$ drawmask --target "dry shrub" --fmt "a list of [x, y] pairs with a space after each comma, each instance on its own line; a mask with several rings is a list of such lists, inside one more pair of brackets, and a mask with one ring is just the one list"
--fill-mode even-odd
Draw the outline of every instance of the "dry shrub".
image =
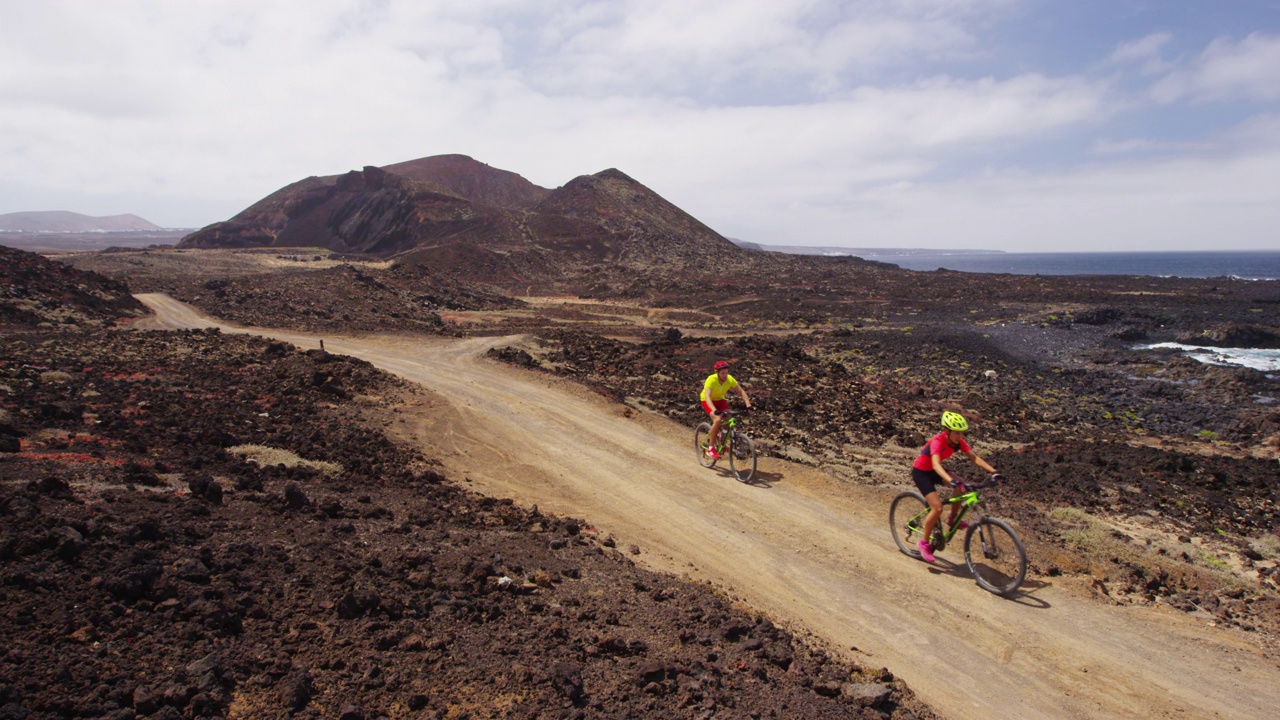
[[280, 465], [287, 467], [306, 467], [330, 476], [335, 476], [343, 473], [343, 468], [340, 464], [331, 462], [307, 460], [288, 450], [259, 445], [240, 445], [229, 448], [228, 452], [237, 455], [243, 456], [247, 462], [252, 462], [262, 467], [268, 467]]
[[[1104, 520], [1076, 508], [1063, 507], [1052, 510], [1049, 516], [1059, 524], [1058, 534], [1066, 543], [1069, 550], [1075, 553], [1090, 566], [1090, 573], [1098, 577], [1106, 577], [1108, 566], [1117, 564], [1140, 569], [1150, 578], [1163, 573], [1167, 578], [1179, 578], [1187, 587], [1217, 587], [1227, 590], [1244, 587], [1245, 582], [1230, 564], [1217, 559], [1213, 550], [1207, 544], [1199, 547], [1177, 542], [1149, 544], [1135, 541]], [[1190, 557], [1190, 561], [1183, 558], [1184, 551]], [[1225, 552], [1226, 548], [1216, 549]]]

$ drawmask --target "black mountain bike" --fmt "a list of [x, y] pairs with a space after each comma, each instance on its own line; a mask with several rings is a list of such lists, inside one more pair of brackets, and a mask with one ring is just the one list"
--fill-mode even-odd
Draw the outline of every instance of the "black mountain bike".
[[[757, 465], [757, 454], [753, 441], [740, 428], [741, 420], [731, 412], [725, 412], [720, 431], [720, 439], [717, 450], [721, 457], [728, 459], [732, 474], [741, 482], [749, 482], [754, 475]], [[694, 444], [700, 464], [704, 467], [713, 467], [718, 461], [706, 454], [711, 428], [710, 422], [702, 422], [695, 430]]]
[[[961, 503], [955, 523], [948, 527], [946, 521], [940, 518], [931, 541], [934, 553], [943, 550], [959, 530], [959, 523], [972, 508], [976, 514], [964, 536], [964, 553], [968, 568], [982, 588], [998, 595], [1006, 596], [1014, 592], [1024, 581], [1027, 567], [1027, 556], [1021, 540], [1009, 524], [1002, 520], [981, 515], [977, 508], [980, 501], [978, 490], [1000, 485], [1003, 481], [1000, 475], [993, 475], [990, 479], [981, 483], [962, 486], [961, 491], [944, 500], [944, 505]], [[923, 539], [923, 526], [930, 509], [923, 496], [918, 491], [903, 491], [892, 501], [889, 514], [890, 529], [901, 552], [916, 559], [921, 557], [917, 543]]]

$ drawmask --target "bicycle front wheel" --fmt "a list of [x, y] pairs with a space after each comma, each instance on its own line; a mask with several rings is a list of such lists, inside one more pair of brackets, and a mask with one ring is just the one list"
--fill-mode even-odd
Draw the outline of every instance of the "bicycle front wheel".
[[695, 428], [694, 444], [699, 463], [704, 467], [710, 468], [715, 465], [716, 460], [708, 456], [706, 452], [709, 442], [709, 438], [711, 429], [711, 425], [707, 422], [703, 422]]
[[1024, 582], [1027, 566], [1026, 552], [1020, 539], [1011, 527], [1004, 521], [992, 518], [985, 518], [969, 527], [964, 544], [966, 563], [980, 587], [993, 593], [1005, 596], [1015, 591]]
[[894, 498], [890, 506], [889, 517], [890, 530], [901, 552], [918, 560], [921, 556], [918, 547], [918, 542], [924, 538], [924, 523], [930, 508], [922, 495], [915, 491], [904, 491]]
[[752, 440], [744, 434], [735, 433], [731, 436], [729, 452], [730, 467], [737, 480], [744, 483], [749, 482], [753, 477], [757, 467], [757, 454]]

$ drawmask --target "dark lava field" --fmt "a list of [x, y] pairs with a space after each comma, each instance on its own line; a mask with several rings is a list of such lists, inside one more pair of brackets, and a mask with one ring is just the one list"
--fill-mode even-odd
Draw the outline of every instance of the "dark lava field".
[[393, 443], [381, 432], [381, 415], [416, 390], [358, 360], [214, 331], [146, 332], [123, 327], [144, 312], [123, 284], [24, 253], [0, 249], [5, 269], [0, 315], [0, 718], [490, 718], [935, 718], [887, 669], [855, 667], [732, 602], [716, 589], [643, 570], [584, 520], [551, 516], [466, 492], [438, 472], [429, 454]]
[[1179, 340], [1218, 346], [1280, 347], [1280, 296], [1275, 283], [1147, 278], [1058, 278], [917, 273], [855, 261], [761, 259], [678, 276], [617, 268], [563, 281], [564, 303], [549, 302], [530, 287], [322, 253], [133, 250], [73, 256], [66, 264], [0, 248], [0, 608], [0, 718], [411, 717], [935, 718], [888, 670], [851, 666], [708, 587], [645, 571], [583, 519], [561, 518], [470, 493], [440, 474], [429, 450], [399, 446], [382, 433], [382, 417], [416, 390], [358, 360], [217, 332], [160, 333], [127, 328], [144, 311], [129, 292], [165, 292], [234, 323], [346, 334], [373, 332], [513, 335], [500, 361], [574, 379], [616, 401], [692, 425], [701, 419], [696, 390], [715, 359], [729, 359], [757, 405], [744, 421], [764, 453], [827, 469], [846, 483], [901, 484], [894, 458], [921, 445], [944, 408], [972, 418], [974, 447], [1012, 480], [990, 509], [1015, 521], [1028, 545], [1032, 576], [1092, 576], [1099, 603], [1165, 604], [1244, 631], [1271, 657], [1280, 657], [1280, 497], [1280, 382], [1274, 373], [1201, 363], [1145, 344]]

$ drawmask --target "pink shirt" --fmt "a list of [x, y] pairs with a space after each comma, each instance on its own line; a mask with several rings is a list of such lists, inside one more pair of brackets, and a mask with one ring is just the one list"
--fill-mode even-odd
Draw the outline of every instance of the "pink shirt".
[[963, 437], [957, 446], [953, 447], [948, 440], [948, 431], [943, 431], [929, 440], [929, 441], [913, 463], [914, 468], [926, 471], [933, 470], [932, 455], [937, 455], [941, 461], [945, 461], [953, 455], [957, 449], [967, 453], [972, 450]]

